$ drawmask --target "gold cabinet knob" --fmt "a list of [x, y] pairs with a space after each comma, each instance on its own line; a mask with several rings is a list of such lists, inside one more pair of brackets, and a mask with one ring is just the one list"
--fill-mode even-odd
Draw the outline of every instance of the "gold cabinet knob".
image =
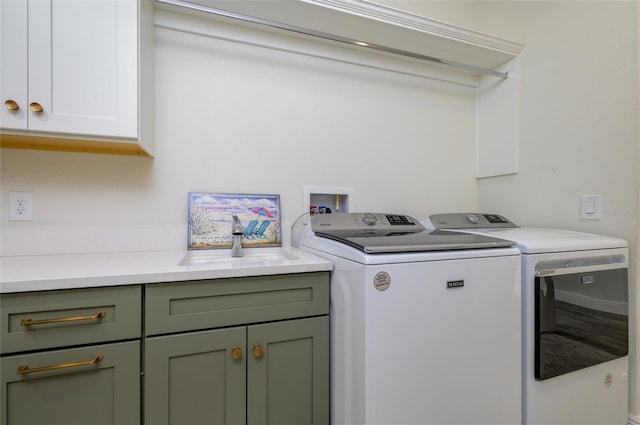
[[40, 113], [44, 111], [44, 109], [40, 104], [36, 102], [32, 102], [29, 106], [32, 111], [36, 113]]
[[264, 350], [262, 346], [261, 345], [257, 345], [253, 347], [253, 355], [258, 358], [263, 356], [264, 352]]
[[9, 99], [4, 102], [5, 107], [9, 110], [14, 111], [19, 110], [20, 108], [18, 103], [13, 100]]
[[238, 347], [236, 347], [232, 349], [231, 355], [234, 360], [240, 360], [242, 357], [242, 349]]

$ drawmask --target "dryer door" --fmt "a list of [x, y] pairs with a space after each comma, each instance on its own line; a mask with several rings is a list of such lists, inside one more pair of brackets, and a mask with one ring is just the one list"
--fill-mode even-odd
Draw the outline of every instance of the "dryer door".
[[628, 269], [620, 265], [607, 264], [578, 267], [556, 268], [538, 271], [535, 280], [535, 378], [540, 381], [628, 355]]

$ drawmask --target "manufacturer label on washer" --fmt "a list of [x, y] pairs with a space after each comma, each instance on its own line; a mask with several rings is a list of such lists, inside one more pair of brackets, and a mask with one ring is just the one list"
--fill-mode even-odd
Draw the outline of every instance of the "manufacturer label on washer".
[[390, 285], [391, 281], [391, 279], [390, 275], [386, 272], [378, 272], [375, 276], [373, 282], [375, 288], [379, 291], [384, 291], [388, 289]]
[[447, 289], [464, 287], [464, 280], [454, 280], [452, 281], [447, 281]]

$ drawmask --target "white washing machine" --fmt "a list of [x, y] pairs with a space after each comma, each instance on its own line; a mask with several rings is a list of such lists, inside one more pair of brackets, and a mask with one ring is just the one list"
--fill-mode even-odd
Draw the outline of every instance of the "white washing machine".
[[331, 376], [332, 424], [519, 424], [521, 407], [520, 306], [520, 255], [512, 242], [484, 236], [442, 231], [429, 232], [412, 217], [402, 215], [349, 213], [316, 215], [312, 217], [300, 241], [301, 248], [333, 262], [334, 266], [331, 276], [332, 369]]
[[436, 214], [429, 217], [434, 229], [454, 229], [515, 241], [522, 255], [523, 347], [523, 424], [599, 425], [628, 423], [628, 255], [627, 242], [621, 239], [578, 232], [539, 228], [520, 228], [504, 217], [494, 214], [461, 213], [457, 214]]

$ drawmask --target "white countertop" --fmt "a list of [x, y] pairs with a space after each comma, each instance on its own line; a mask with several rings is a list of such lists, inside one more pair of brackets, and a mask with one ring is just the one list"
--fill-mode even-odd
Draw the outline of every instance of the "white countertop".
[[[18, 256], [0, 257], [0, 293], [7, 293], [92, 287], [210, 279], [296, 273], [333, 270], [331, 262], [295, 248], [254, 248], [245, 250], [242, 258], [231, 258], [229, 250], [188, 251], [184, 250], [50, 255]], [[187, 254], [189, 259], [187, 265], [179, 265]]]

